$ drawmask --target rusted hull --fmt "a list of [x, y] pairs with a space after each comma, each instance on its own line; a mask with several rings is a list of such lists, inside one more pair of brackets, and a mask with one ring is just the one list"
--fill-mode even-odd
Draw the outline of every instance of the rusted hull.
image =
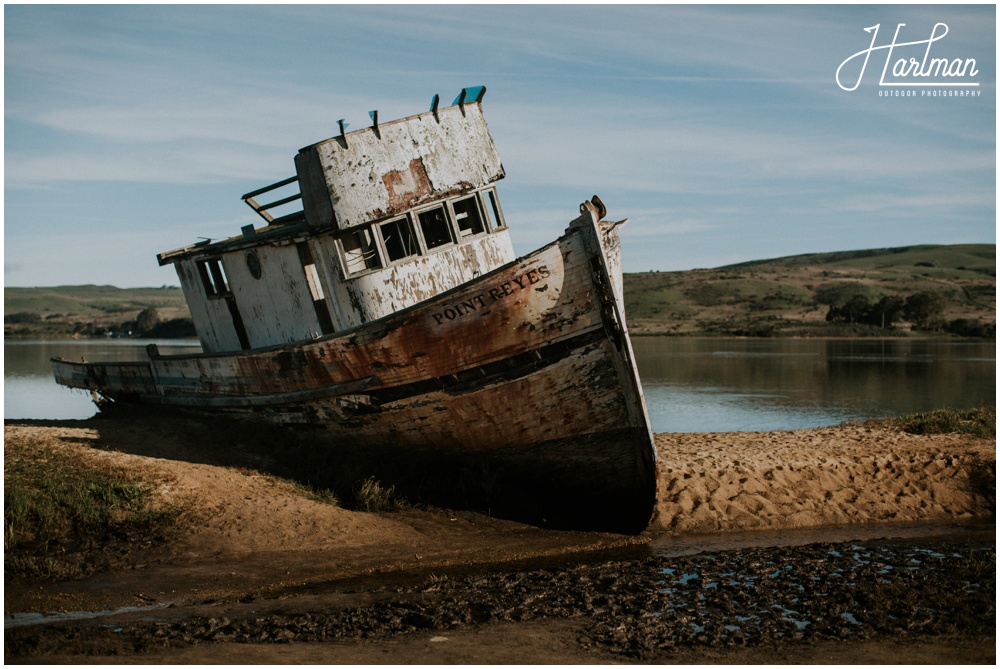
[[153, 351], [148, 362], [129, 364], [83, 364], [53, 360], [57, 381], [72, 387], [89, 388], [114, 401], [162, 404], [240, 416], [255, 416], [280, 424], [319, 426], [328, 447], [387, 447], [442, 456], [478, 457], [500, 465], [523, 493], [541, 504], [603, 518], [596, 525], [641, 529], [649, 519], [655, 502], [655, 452], [622, 311], [616, 232], [589, 207], [555, 243], [463, 286], [386, 318], [331, 337], [235, 354], [160, 356]]

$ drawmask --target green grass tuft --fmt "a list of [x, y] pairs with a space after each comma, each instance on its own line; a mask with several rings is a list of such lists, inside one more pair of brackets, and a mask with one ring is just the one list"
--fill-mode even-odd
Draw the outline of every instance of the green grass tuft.
[[973, 409], [962, 410], [944, 409], [882, 419], [869, 419], [862, 424], [868, 427], [885, 427], [913, 434], [925, 435], [938, 434], [966, 434], [983, 438], [996, 438], [995, 406], [984, 406]]
[[356, 487], [354, 492], [356, 508], [364, 511], [373, 512], [388, 511], [401, 507], [401, 501], [396, 497], [395, 486], [385, 486], [372, 476], [360, 482]]
[[184, 511], [178, 506], [157, 504], [156, 490], [159, 481], [142, 479], [122, 469], [80, 457], [80, 453], [61, 449], [43, 449], [5, 443], [4, 464], [4, 542], [6, 572], [36, 578], [65, 576], [80, 571], [66, 555], [111, 542], [127, 542], [134, 538], [159, 535], [175, 525]]

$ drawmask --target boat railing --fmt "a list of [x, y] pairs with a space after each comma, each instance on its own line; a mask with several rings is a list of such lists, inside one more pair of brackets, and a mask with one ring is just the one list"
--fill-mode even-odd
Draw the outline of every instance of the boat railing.
[[267, 203], [259, 203], [256, 198], [291, 185], [298, 183], [298, 176], [293, 176], [242, 195], [242, 199], [259, 215], [270, 225], [279, 224], [302, 218], [303, 214], [302, 210], [297, 211], [277, 217], [272, 214], [270, 210], [302, 199], [301, 191], [292, 194]]

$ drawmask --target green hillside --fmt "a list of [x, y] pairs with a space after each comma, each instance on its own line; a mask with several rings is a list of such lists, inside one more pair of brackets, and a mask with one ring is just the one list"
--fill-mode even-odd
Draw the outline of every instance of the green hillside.
[[[995, 330], [996, 308], [995, 244], [920, 246], [803, 255], [744, 263], [713, 269], [625, 274], [624, 283], [627, 318], [632, 334], [727, 336], [897, 336], [932, 333], [990, 337]], [[128, 331], [143, 310], [152, 308], [161, 323], [190, 317], [180, 288], [121, 288], [89, 285], [41, 288], [5, 288], [5, 336], [24, 337], [102, 336], [107, 331]]]
[[154, 309], [156, 319], [164, 324], [179, 319], [189, 319], [188, 309], [180, 288], [165, 286], [158, 288], [132, 288], [124, 289], [111, 286], [82, 285], [78, 286], [32, 287], [4, 287], [4, 337], [42, 337], [97, 336], [109, 331], [115, 332], [128, 331], [143, 310]]
[[[627, 320], [633, 334], [717, 335], [724, 336], [876, 336], [912, 334], [915, 326], [921, 333], [950, 331], [973, 336], [989, 334], [984, 325], [996, 323], [995, 244], [920, 246], [803, 255], [749, 262], [714, 269], [627, 274], [624, 281]], [[834, 320], [826, 320], [833, 310]], [[890, 322], [883, 328], [886, 314]]]

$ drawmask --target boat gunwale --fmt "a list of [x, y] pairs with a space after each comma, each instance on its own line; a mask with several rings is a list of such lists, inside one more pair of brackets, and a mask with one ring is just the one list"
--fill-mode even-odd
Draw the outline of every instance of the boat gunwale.
[[[463, 385], [469, 381], [460, 381], [449, 386], [444, 380], [454, 375], [447, 374], [439, 376], [431, 376], [415, 381], [393, 385], [382, 385], [377, 376], [372, 375], [325, 386], [276, 392], [246, 393], [171, 391], [155, 395], [143, 396], [145, 402], [161, 405], [234, 409], [283, 405], [353, 394], [390, 396], [389, 402], [396, 402], [402, 399], [431, 392], [425, 385], [433, 383], [435, 391], [446, 390], [450, 387]], [[563, 347], [563, 352], [542, 353], [541, 365], [534, 361], [529, 365], [521, 364], [500, 372], [495, 371], [485, 376], [476, 379], [476, 383], [485, 385], [500, 384], [523, 377], [547, 368], [561, 360], [564, 354], [591, 346], [603, 339], [595, 336], [599, 328], [589, 328], [567, 339], [547, 344], [540, 348], [527, 351], [476, 367], [471, 367], [463, 371], [475, 371], [492, 365], [505, 364], [522, 356]], [[146, 367], [148, 363], [133, 363], [137, 367]]]

